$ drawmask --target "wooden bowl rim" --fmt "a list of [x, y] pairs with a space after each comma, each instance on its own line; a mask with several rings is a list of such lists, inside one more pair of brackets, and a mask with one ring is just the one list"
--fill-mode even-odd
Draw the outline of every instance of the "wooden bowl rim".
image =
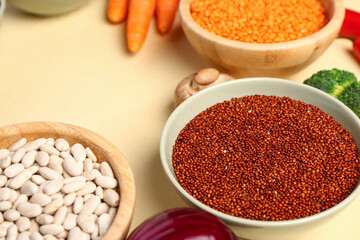
[[[135, 201], [135, 180], [131, 168], [123, 154], [109, 141], [100, 135], [94, 132], [84, 128], [70, 124], [55, 122], [24, 122], [0, 127], [0, 137], [11, 136], [19, 136], [19, 139], [27, 135], [35, 134], [53, 135], [54, 139], [61, 137], [65, 138], [80, 139], [82, 138], [92, 146], [102, 150], [101, 154], [103, 154], [102, 158], [107, 159], [111, 158], [118, 164], [110, 164], [114, 172], [115, 178], [119, 181], [120, 202], [114, 219], [106, 235], [101, 239], [106, 240], [117, 240], [125, 238], [129, 230], [133, 216]], [[65, 129], [68, 132], [64, 132]], [[29, 141], [34, 139], [28, 139]]]
[[194, 21], [190, 13], [190, 3], [194, 0], [180, 0], [179, 13], [182, 25], [185, 26], [202, 38], [214, 43], [215, 44], [226, 46], [234, 49], [239, 48], [237, 49], [260, 50], [271, 50], [284, 49], [295, 48], [310, 44], [315, 43], [319, 40], [325, 38], [332, 33], [339, 31], [345, 16], [345, 8], [343, 4], [342, 0], [328, 0], [333, 2], [334, 7], [334, 11], [332, 16], [327, 24], [322, 28], [316, 32], [308, 36], [295, 40], [278, 43], [250, 43], [227, 39], [210, 32], [203, 28]]

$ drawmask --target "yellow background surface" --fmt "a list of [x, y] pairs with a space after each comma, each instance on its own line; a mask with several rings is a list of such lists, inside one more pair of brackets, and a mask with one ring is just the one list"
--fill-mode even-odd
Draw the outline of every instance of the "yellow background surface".
[[[103, 136], [115, 144], [128, 160], [135, 176], [137, 197], [131, 230], [153, 214], [174, 207], [186, 206], [182, 199], [176, 194], [161, 167], [159, 153], [159, 144], [163, 126], [173, 110], [173, 96], [176, 85], [186, 76], [209, 65], [200, 58], [192, 48], [182, 32], [178, 16], [172, 30], [168, 35], [162, 36], [157, 33], [153, 21], [143, 48], [136, 54], [127, 53], [125, 38], [125, 25], [112, 25], [107, 22], [105, 16], [106, 1], [91, 0], [88, 4], [70, 14], [47, 18], [30, 15], [22, 12], [8, 4], [0, 28], [0, 126], [31, 121], [52, 121], [68, 123], [87, 128]], [[298, 240], [360, 240], [360, 195], [348, 208], [331, 221], [315, 230], [307, 237]], [[319, 70], [337, 68], [353, 71], [360, 80], [360, 64], [356, 62], [351, 53], [352, 42], [346, 39], [337, 39], [325, 53], [314, 64], [287, 78], [294, 81], [301, 82]], [[345, 7], [360, 11], [360, 0], [345, 0]]]

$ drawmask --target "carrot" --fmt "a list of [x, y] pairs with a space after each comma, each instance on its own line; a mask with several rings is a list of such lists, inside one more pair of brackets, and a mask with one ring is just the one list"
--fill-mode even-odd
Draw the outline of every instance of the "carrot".
[[157, 0], [156, 12], [157, 18], [157, 29], [160, 33], [164, 34], [168, 32], [170, 29], [173, 23], [175, 17], [179, 2], [179, 0]]
[[130, 0], [129, 5], [129, 11], [127, 21], [127, 37], [128, 49], [132, 52], [136, 52], [140, 49], [146, 38], [147, 34], [151, 21], [152, 16], [154, 15], [155, 9], [156, 0]]
[[119, 23], [125, 20], [128, 10], [128, 1], [130, 0], [108, 0], [107, 11], [107, 16], [108, 20], [112, 23]]

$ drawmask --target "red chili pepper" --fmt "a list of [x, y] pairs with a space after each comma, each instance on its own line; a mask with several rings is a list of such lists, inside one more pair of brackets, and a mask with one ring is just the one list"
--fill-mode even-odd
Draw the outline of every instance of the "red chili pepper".
[[353, 43], [353, 52], [354, 56], [358, 61], [360, 64], [360, 36], [356, 38]]
[[345, 17], [342, 26], [338, 35], [341, 37], [354, 38], [360, 36], [360, 13], [353, 10], [347, 9], [345, 11]]

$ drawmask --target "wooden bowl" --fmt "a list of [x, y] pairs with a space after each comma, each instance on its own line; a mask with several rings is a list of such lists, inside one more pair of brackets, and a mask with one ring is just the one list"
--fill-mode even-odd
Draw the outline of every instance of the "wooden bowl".
[[181, 0], [179, 7], [179, 11], [183, 30], [188, 40], [192, 46], [203, 59], [221, 69], [237, 77], [260, 76], [287, 76], [296, 72], [313, 62], [323, 54], [337, 36], [343, 22], [345, 11], [343, 4], [341, 0], [319, 0], [323, 6], [329, 19], [328, 24], [315, 33], [306, 37], [288, 42], [264, 44], [242, 42], [228, 39], [215, 35], [204, 29], [193, 20], [190, 10], [190, 5], [193, 0]]
[[115, 217], [113, 222], [105, 236], [101, 239], [106, 240], [116, 240], [125, 239], [129, 229], [133, 215], [135, 200], [135, 183], [133, 174], [127, 161], [119, 150], [110, 142], [101, 136], [89, 130], [79, 127], [67, 124], [51, 122], [32, 122], [30, 123], [24, 123], [7, 126], [0, 128], [0, 148], [7, 148], [13, 143], [22, 138], [25, 138], [29, 141], [40, 138], [53, 138], [55, 139], [60, 137], [65, 139], [72, 145], [76, 143], [80, 143], [85, 147], [90, 147], [96, 156], [99, 162], [107, 161], [113, 170], [115, 177], [119, 183], [118, 191], [120, 194], [120, 203]]

